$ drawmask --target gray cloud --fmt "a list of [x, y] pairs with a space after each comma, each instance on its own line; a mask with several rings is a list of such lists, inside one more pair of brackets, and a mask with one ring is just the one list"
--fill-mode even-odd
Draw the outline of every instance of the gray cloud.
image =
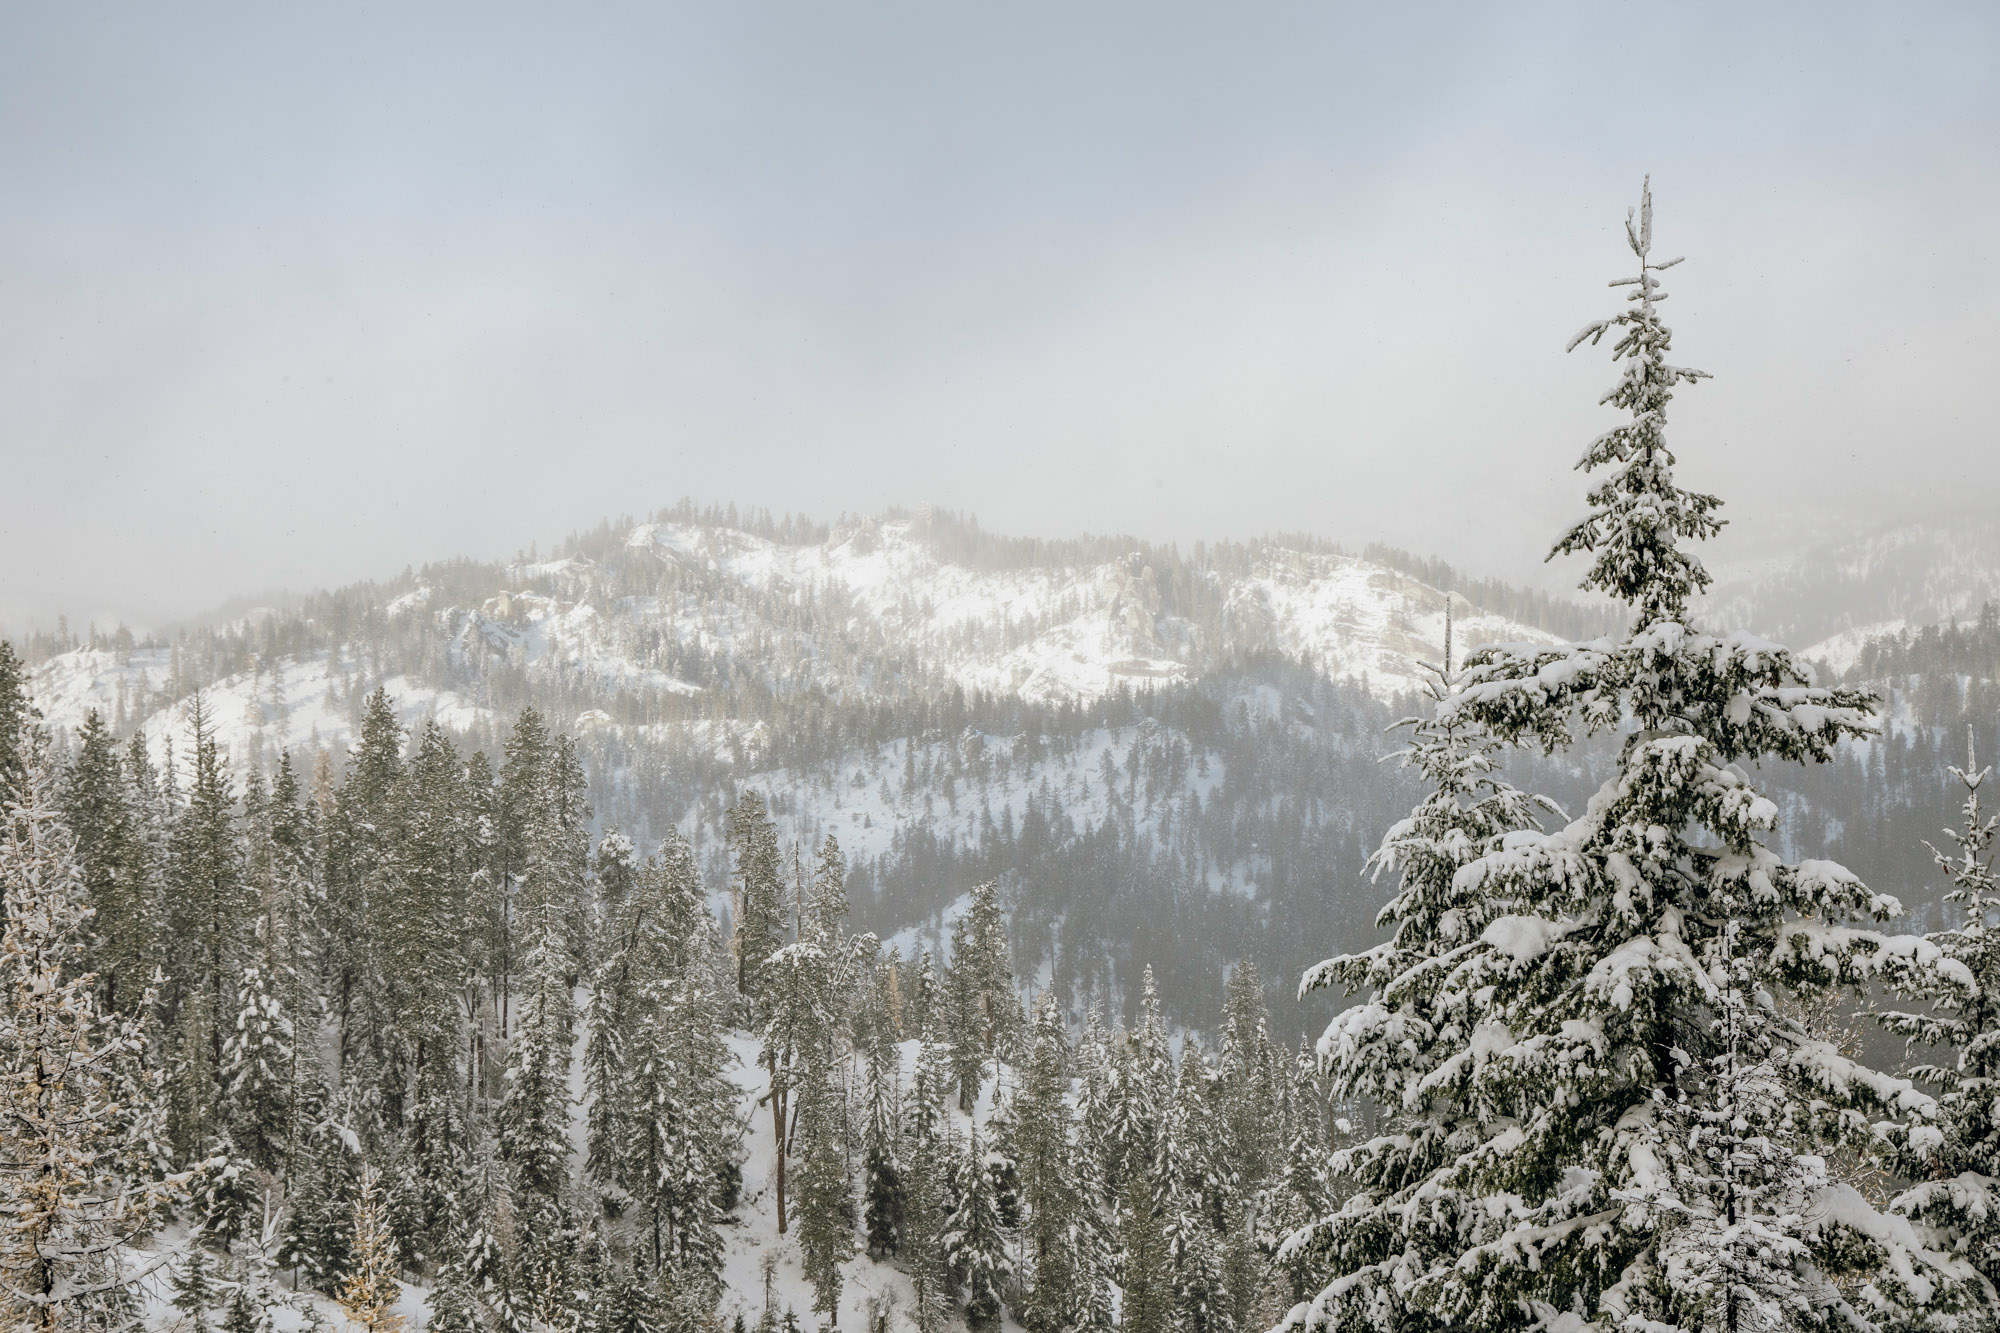
[[457, 553], [488, 554], [686, 494], [829, 514], [931, 499], [1024, 533], [1116, 528], [1181, 539], [1307, 528], [1352, 543], [1384, 537], [1501, 573], [1528, 573], [1581, 492], [1569, 464], [1596, 429], [1608, 363], [1561, 344], [1614, 298], [1620, 213], [1653, 171], [1664, 245], [1691, 256], [1672, 284], [1680, 357], [1718, 375], [1682, 399], [1675, 436], [1690, 474], [1725, 491], [1744, 542], [1888, 509], [1993, 503], [1985, 390], [1995, 358], [1996, 24], [1990, 7], [1494, 6], [1388, 14], [1385, 7], [715, 6], [509, 9], [15, 8], [0, 23], [0, 306], [0, 621], [181, 615], [252, 589], [332, 583]]

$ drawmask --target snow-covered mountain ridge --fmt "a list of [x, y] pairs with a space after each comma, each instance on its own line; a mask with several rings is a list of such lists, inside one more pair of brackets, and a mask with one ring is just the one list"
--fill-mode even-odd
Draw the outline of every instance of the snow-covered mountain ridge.
[[[456, 731], [499, 722], [512, 701], [495, 699], [489, 678], [509, 671], [548, 685], [581, 707], [552, 709], [559, 724], [584, 728], [635, 721], [631, 700], [681, 697], [694, 712], [734, 713], [703, 702], [752, 688], [780, 697], [811, 689], [839, 697], [956, 689], [1046, 704], [1088, 703], [1121, 688], [1189, 681], [1235, 656], [1277, 652], [1388, 699], [1412, 689], [1444, 641], [1447, 592], [1362, 557], [1261, 544], [1233, 563], [1159, 568], [1142, 553], [1087, 563], [1052, 560], [997, 569], [948, 558], [923, 534], [921, 518], [849, 523], [818, 542], [784, 542], [739, 529], [684, 522], [646, 522], [621, 532], [613, 549], [505, 566], [477, 598], [414, 574], [366, 599], [343, 643], [251, 654], [237, 669], [208, 676], [176, 648], [77, 648], [42, 663], [34, 691], [51, 723], [73, 728], [91, 707], [157, 736], [184, 725], [185, 702], [200, 688], [221, 738], [240, 759], [281, 747], [345, 748], [355, 688], [385, 686], [407, 722], [434, 715]], [[1458, 651], [1494, 641], [1552, 640], [1548, 632], [1474, 607], [1452, 598]], [[429, 672], [392, 659], [415, 651], [433, 664]], [[241, 635], [254, 643], [261, 619], [251, 617]]]

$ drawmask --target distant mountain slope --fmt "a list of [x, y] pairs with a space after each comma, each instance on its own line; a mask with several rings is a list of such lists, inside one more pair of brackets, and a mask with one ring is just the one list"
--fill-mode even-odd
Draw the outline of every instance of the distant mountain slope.
[[[435, 717], [467, 746], [496, 755], [520, 708], [532, 704], [577, 739], [597, 816], [648, 845], [673, 824], [694, 837], [712, 891], [725, 885], [724, 811], [747, 786], [767, 792], [784, 837], [807, 845], [835, 832], [849, 851], [857, 922], [912, 943], [939, 937], [952, 904], [983, 878], [1002, 881], [1019, 959], [1064, 996], [1124, 993], [1139, 966], [1154, 965], [1169, 1012], [1210, 1023], [1224, 966], [1245, 957], [1278, 980], [1333, 950], [1367, 945], [1383, 888], [1362, 878], [1365, 855], [1416, 796], [1383, 731], [1442, 647], [1448, 593], [1459, 652], [1489, 641], [1549, 640], [1601, 631], [1604, 609], [1475, 579], [1419, 555], [1376, 549], [1358, 557], [1303, 538], [1173, 549], [1120, 537], [1049, 541], [997, 537], [951, 515], [922, 511], [824, 525], [681, 509], [579, 535], [543, 559], [444, 563], [190, 629], [165, 643], [98, 634], [90, 644], [30, 644], [37, 701], [60, 732], [96, 708], [122, 736], [142, 729], [158, 752], [187, 753], [189, 703], [198, 690], [239, 777], [289, 749], [300, 767], [341, 766], [369, 691], [384, 689], [407, 727]], [[1922, 841], [1949, 813], [1942, 770], [1974, 723], [1982, 754], [1997, 752], [1991, 644], [1919, 637], [1887, 657], [1870, 629], [1946, 612], [1968, 619], [2000, 584], [1977, 536], [1914, 528], [1865, 535], [1727, 574], [1705, 614], [1799, 644], [1837, 668], [1893, 659], [1925, 679], [1895, 685], [1889, 743], [1848, 748], [1834, 765], [1785, 776], [1783, 835], [1832, 852], [1917, 903], [1928, 898]], [[1515, 780], [1574, 805], [1591, 790], [1589, 748], [1561, 763], [1517, 756]], [[1268, 997], [1282, 1029], [1317, 1019], [1276, 979]]]
[[[1243, 654], [1280, 653], [1387, 700], [1411, 690], [1442, 647], [1447, 593], [1370, 559], [1263, 543], [1229, 551], [1227, 560], [1165, 562], [1144, 551], [1094, 562], [1054, 559], [984, 569], [942, 553], [918, 517], [849, 523], [816, 541], [781, 541], [740, 529], [688, 521], [637, 523], [597, 550], [577, 549], [550, 560], [488, 567], [482, 580], [455, 566], [454, 587], [425, 573], [336, 595], [338, 616], [313, 603], [289, 617], [255, 616], [216, 632], [237, 645], [208, 668], [192, 647], [74, 648], [39, 665], [34, 686], [52, 723], [73, 727], [89, 708], [161, 738], [183, 727], [186, 699], [203, 689], [218, 733], [241, 764], [285, 747], [345, 749], [359, 694], [381, 683], [409, 721], [434, 714], [456, 731], [477, 733], [531, 699], [566, 726], [707, 719], [754, 725], [762, 698], [816, 691], [848, 700], [956, 690], [1050, 705], [1089, 703], [1119, 689], [1188, 682]], [[1458, 651], [1495, 641], [1551, 641], [1548, 631], [1481, 610], [1455, 600]], [[519, 677], [523, 688], [494, 689], [495, 677]]]
[[1815, 533], [1763, 557], [1717, 567], [1718, 579], [1706, 602], [1707, 612], [1725, 625], [1746, 627], [1818, 655], [1851, 659], [1856, 639], [1925, 624], [1969, 620], [1989, 601], [2000, 602], [2000, 521], [1982, 517], [1942, 516], [1935, 519], [1886, 525], [1870, 530]]

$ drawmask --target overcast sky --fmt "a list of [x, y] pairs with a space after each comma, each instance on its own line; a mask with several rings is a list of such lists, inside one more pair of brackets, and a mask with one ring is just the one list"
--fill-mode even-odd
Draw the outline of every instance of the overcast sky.
[[421, 6], [12, 5], [0, 30], [0, 625], [187, 615], [239, 594], [339, 583], [454, 554], [494, 556], [687, 495], [829, 516], [925, 501], [974, 512], [989, 529], [1050, 535], [1116, 530], [1175, 540], [1304, 529], [1351, 544], [1386, 538], [1492, 572], [1526, 577], [1582, 495], [1571, 464], [1605, 417], [1606, 354], [1561, 350], [1584, 321], [1615, 309], [1622, 213], [1652, 172], [1661, 249], [1690, 256], [1670, 284], [1677, 359], [1717, 375], [1678, 400], [1673, 435], [1688, 477], [1722, 491], [1747, 543], [1834, 521], [1995, 504], [1993, 389], [2000, 352], [2000, 6], [1874, 5], [1048, 5]]

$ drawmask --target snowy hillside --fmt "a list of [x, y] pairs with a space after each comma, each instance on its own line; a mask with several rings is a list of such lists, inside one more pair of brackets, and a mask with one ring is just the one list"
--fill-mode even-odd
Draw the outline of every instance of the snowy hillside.
[[1987, 519], [1958, 517], [1887, 525], [1872, 530], [1804, 533], [1779, 543], [1777, 533], [1764, 532], [1763, 540], [1776, 543], [1767, 553], [1716, 562], [1717, 582], [1707, 599], [1710, 614], [1729, 626], [1756, 627], [1761, 634], [1801, 646], [1818, 645], [1807, 655], [1852, 661], [1860, 640], [1911, 626], [1973, 619], [1987, 601], [2000, 601], [2000, 526]]
[[[813, 689], [851, 698], [909, 689], [957, 689], [1045, 704], [1091, 702], [1119, 689], [1187, 682], [1239, 654], [1281, 653], [1388, 700], [1412, 689], [1444, 641], [1446, 593], [1360, 557], [1259, 545], [1236, 568], [1183, 568], [1170, 577], [1202, 585], [1170, 596], [1165, 573], [1140, 554], [1088, 564], [1052, 561], [1007, 569], [978, 568], [943, 557], [915, 519], [851, 523], [813, 544], [787, 544], [737, 529], [686, 523], [641, 523], [622, 534], [623, 568], [581, 554], [503, 567], [486, 596], [456, 601], [420, 575], [383, 590], [364, 611], [443, 670], [427, 679], [350, 638], [327, 646], [249, 655], [242, 669], [209, 676], [166, 648], [80, 648], [49, 659], [35, 672], [35, 691], [50, 722], [69, 729], [92, 707], [158, 740], [185, 728], [185, 702], [200, 687], [218, 734], [236, 762], [268, 761], [278, 748], [343, 750], [351, 737], [356, 692], [383, 685], [407, 722], [430, 716], [463, 733], [500, 719], [481, 678], [498, 668], [557, 683], [579, 704], [679, 696], [699, 712], [703, 696], [739, 689], [747, 676], [778, 695]], [[1551, 640], [1547, 632], [1478, 610], [1458, 598], [1454, 610], [1459, 651], [1494, 641]], [[615, 720], [604, 707], [572, 707], [558, 722], [585, 729]]]

